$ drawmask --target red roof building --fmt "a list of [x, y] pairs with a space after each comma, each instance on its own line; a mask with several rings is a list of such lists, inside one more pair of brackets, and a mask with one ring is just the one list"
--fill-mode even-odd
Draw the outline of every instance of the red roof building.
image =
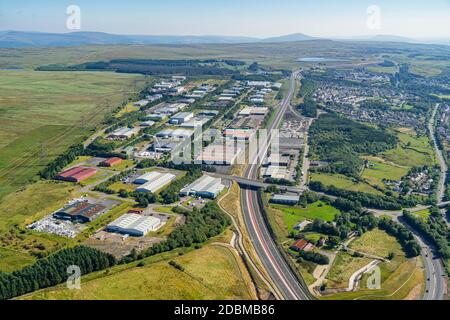
[[75, 167], [60, 173], [55, 179], [70, 182], [80, 182], [89, 178], [97, 173], [97, 169], [93, 168], [81, 167]]
[[299, 252], [304, 251], [308, 252], [314, 250], [314, 245], [303, 239], [299, 239], [301, 240], [296, 241], [290, 248], [295, 251]]
[[144, 210], [134, 209], [130, 210], [127, 212], [130, 214], [138, 214], [140, 215], [144, 213]]
[[114, 158], [110, 158], [100, 163], [101, 166], [106, 167], [112, 167], [118, 165], [123, 161], [122, 159], [117, 157], [112, 157]]

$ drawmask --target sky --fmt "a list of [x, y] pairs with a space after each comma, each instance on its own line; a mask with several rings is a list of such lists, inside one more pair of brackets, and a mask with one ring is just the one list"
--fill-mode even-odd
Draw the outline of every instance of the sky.
[[[261, 38], [296, 33], [301, 33], [321, 37], [358, 36], [380, 34], [387, 34], [418, 38], [450, 38], [450, 0], [277, 0], [116, 0], [34, 0], [0, 0], [0, 30], [38, 31], [43, 32], [97, 31], [117, 34], [152, 35], [220, 35], [257, 37]], [[81, 30], [67, 29], [67, 8], [70, 4], [80, 7]]]

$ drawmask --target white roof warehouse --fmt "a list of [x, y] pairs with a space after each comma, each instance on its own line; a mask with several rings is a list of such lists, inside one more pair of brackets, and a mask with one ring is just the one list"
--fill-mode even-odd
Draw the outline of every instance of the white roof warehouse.
[[223, 191], [225, 187], [222, 183], [220, 178], [215, 178], [206, 175], [195, 181], [195, 182], [181, 190], [180, 193], [182, 196], [186, 196], [193, 195], [208, 198], [214, 199]]
[[145, 236], [148, 232], [156, 231], [161, 225], [161, 220], [157, 218], [150, 216], [141, 216], [137, 214], [125, 214], [107, 226], [107, 232], [114, 232], [139, 237]]
[[161, 173], [156, 171], [152, 171], [154, 172], [147, 173], [141, 176], [134, 181], [135, 184], [142, 184], [137, 190], [139, 192], [149, 192], [154, 193], [166, 186], [173, 181], [176, 177], [175, 175], [168, 173]]

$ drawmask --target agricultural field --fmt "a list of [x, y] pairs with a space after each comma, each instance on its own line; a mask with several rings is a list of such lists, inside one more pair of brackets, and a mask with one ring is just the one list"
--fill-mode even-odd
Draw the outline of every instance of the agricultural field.
[[[144, 266], [140, 267], [135, 264], [115, 267], [108, 271], [86, 276], [82, 280], [82, 289], [77, 291], [67, 289], [63, 286], [37, 292], [22, 298], [30, 300], [145, 300], [170, 300], [227, 299], [231, 300], [235, 299], [246, 300], [255, 298], [251, 289], [250, 279], [242, 262], [231, 249], [222, 245], [209, 244], [198, 250], [188, 252], [178, 257], [175, 252], [160, 255], [159, 261], [153, 262], [158, 257], [152, 257], [144, 260]], [[168, 261], [174, 261], [185, 270], [180, 270], [170, 265]]]
[[400, 166], [409, 167], [431, 165], [436, 163], [434, 151], [427, 136], [417, 137], [414, 132], [406, 131], [401, 132], [397, 130], [397, 135], [400, 141], [396, 149], [386, 151], [382, 155], [383, 159], [394, 163]]
[[343, 175], [336, 174], [316, 173], [311, 173], [310, 181], [315, 181], [322, 182], [326, 186], [334, 186], [337, 188], [352, 191], [362, 192], [372, 194], [379, 195], [383, 194], [377, 190], [367, 183], [361, 182], [356, 182], [349, 178]]
[[0, 71], [0, 200], [10, 193], [16, 191], [34, 179], [39, 171], [43, 169], [50, 161], [63, 152], [71, 145], [82, 141], [93, 129], [99, 125], [106, 115], [119, 107], [123, 101], [138, 90], [143, 76], [111, 73], [8, 71]]

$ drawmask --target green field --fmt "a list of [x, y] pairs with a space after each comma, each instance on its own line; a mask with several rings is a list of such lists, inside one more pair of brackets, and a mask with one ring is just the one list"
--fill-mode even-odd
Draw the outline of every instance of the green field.
[[37, 219], [42, 217], [51, 212], [60, 208], [69, 200], [75, 196], [75, 187], [69, 183], [38, 182], [29, 186], [22, 191], [10, 194], [4, 198], [0, 205], [0, 232], [5, 232], [9, 229], [15, 226], [23, 227]]
[[[205, 299], [232, 300], [236, 299], [245, 300], [250, 299], [254, 296], [250, 293], [249, 275], [243, 271], [243, 264], [229, 248], [217, 245], [208, 245], [203, 248], [178, 257], [171, 253], [164, 254], [165, 259], [155, 263], [151, 263], [152, 258], [145, 260], [145, 267], [129, 266], [118, 266], [111, 269], [107, 274], [103, 272], [90, 275], [82, 279], [82, 290], [69, 290], [62, 286], [41, 291], [28, 295], [23, 299], [48, 300], [177, 300], [196, 300]], [[186, 271], [181, 271], [169, 265], [170, 258], [183, 267]]]
[[363, 182], [356, 182], [347, 177], [343, 175], [336, 174], [316, 173], [311, 173], [310, 181], [315, 181], [322, 182], [326, 186], [335, 186], [336, 188], [348, 190], [373, 194], [380, 195], [381, 193], [368, 184]]
[[396, 132], [400, 142], [396, 149], [390, 150], [383, 153], [382, 156], [385, 160], [392, 162], [400, 166], [408, 167], [432, 165], [436, 162], [434, 151], [429, 141], [428, 137], [424, 136], [418, 137], [412, 132]]
[[395, 257], [399, 258], [406, 257], [399, 243], [394, 237], [390, 236], [385, 232], [378, 229], [377, 229], [367, 232], [350, 244], [350, 248], [359, 252], [365, 253], [383, 258], [387, 258], [390, 252], [395, 253]]
[[395, 165], [383, 162], [379, 159], [372, 157], [368, 157], [365, 159], [369, 160], [370, 167], [365, 169], [362, 175], [362, 178], [368, 181], [372, 185], [380, 186], [384, 188], [385, 186], [382, 180], [393, 180], [398, 181], [408, 173], [408, 169], [403, 167], [395, 166]]
[[[68, 200], [72, 199], [77, 195], [73, 186], [67, 183], [39, 182], [29, 186], [25, 190], [10, 194], [4, 198], [0, 205], [0, 246], [12, 250], [18, 254], [14, 257], [10, 255], [9, 259], [26, 262], [31, 261], [31, 254], [42, 253], [49, 253], [66, 245], [70, 244], [72, 240], [49, 234], [40, 233], [24, 230], [27, 225], [41, 218], [62, 207]], [[19, 269], [23, 263], [11, 264], [8, 268]], [[0, 271], [3, 268], [0, 261]]]
[[413, 215], [415, 215], [417, 217], [421, 218], [424, 222], [428, 221], [429, 218], [431, 213], [430, 210], [426, 209], [427, 210], [417, 211], [419, 212], [414, 212]]
[[281, 205], [273, 205], [272, 207], [283, 212], [283, 219], [285, 224], [289, 231], [293, 231], [293, 228], [300, 222], [307, 220], [321, 219], [325, 221], [333, 221], [336, 215], [339, 214], [339, 210], [320, 201], [316, 202], [316, 203], [309, 205], [305, 208], [297, 207], [293, 207]]
[[103, 120], [106, 114], [114, 110], [128, 97], [138, 89], [137, 79], [143, 79], [142, 76], [111, 73], [40, 72], [28, 71], [0, 71], [0, 201], [6, 195], [19, 189], [33, 179], [40, 170], [50, 161], [63, 152], [72, 144], [82, 141], [87, 134]]
[[9, 249], [3, 248], [0, 247], [0, 272], [12, 272], [16, 270], [24, 267], [31, 264], [35, 261], [35, 258], [26, 253]]

